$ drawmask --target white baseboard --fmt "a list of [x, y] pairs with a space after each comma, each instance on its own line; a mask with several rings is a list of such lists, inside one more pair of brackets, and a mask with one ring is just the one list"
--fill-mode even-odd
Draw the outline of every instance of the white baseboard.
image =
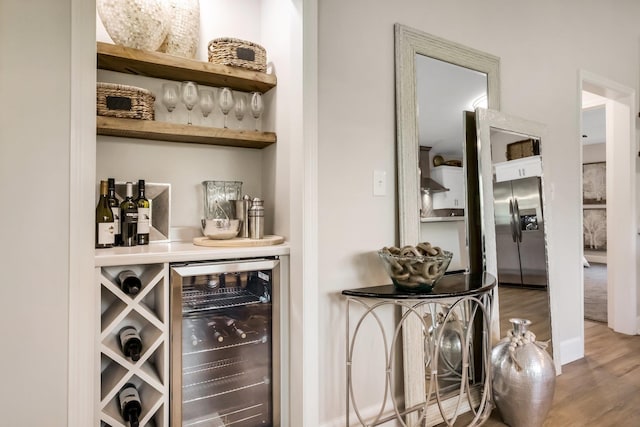
[[580, 337], [576, 337], [568, 340], [562, 341], [560, 344], [561, 366], [562, 365], [569, 363], [584, 357], [584, 343]]
[[637, 324], [636, 329], [636, 334], [640, 335], [640, 316], [637, 317], [636, 326]]
[[[360, 413], [364, 420], [369, 420], [376, 416], [380, 409], [380, 405], [372, 405], [361, 410]], [[343, 415], [322, 423], [320, 427], [345, 427], [345, 416]], [[354, 411], [352, 410], [349, 416], [350, 423], [350, 427], [361, 427], [362, 425], [359, 421]], [[402, 427], [399, 421], [392, 420], [380, 426], [389, 427]], [[393, 414], [393, 409], [389, 407], [381, 418]], [[401, 408], [403, 405], [403, 399], [399, 397], [398, 404]]]

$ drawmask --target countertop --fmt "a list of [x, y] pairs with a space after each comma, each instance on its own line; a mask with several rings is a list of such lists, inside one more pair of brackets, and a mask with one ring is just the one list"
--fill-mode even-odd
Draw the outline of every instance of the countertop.
[[277, 245], [253, 247], [221, 248], [197, 246], [190, 242], [171, 242], [169, 243], [153, 243], [130, 247], [118, 247], [95, 250], [95, 267], [107, 266], [177, 262], [194, 261], [217, 260], [232, 258], [250, 258], [254, 257], [287, 255], [291, 252], [289, 242]]

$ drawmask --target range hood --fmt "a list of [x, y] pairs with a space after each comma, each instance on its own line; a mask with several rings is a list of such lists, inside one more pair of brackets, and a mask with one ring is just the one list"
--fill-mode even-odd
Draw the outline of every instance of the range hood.
[[423, 177], [421, 180], [421, 190], [428, 190], [432, 193], [445, 191], [449, 191], [449, 189], [445, 187], [436, 181], [429, 177]]

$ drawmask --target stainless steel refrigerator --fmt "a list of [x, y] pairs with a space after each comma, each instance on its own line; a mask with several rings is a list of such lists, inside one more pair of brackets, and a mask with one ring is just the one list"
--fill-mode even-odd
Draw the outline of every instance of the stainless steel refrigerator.
[[494, 202], [496, 235], [498, 278], [499, 283], [526, 286], [547, 287], [546, 251], [544, 234], [544, 219], [541, 194], [540, 177], [531, 177], [516, 180], [494, 183]]

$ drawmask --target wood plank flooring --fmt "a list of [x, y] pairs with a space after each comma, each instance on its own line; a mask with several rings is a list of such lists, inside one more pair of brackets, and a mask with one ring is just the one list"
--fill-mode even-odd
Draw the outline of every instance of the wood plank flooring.
[[[550, 413], [544, 424], [545, 427], [580, 427], [585, 426], [606, 427], [610, 426], [625, 427], [640, 426], [640, 336], [629, 336], [615, 333], [604, 324], [585, 320], [585, 358], [563, 366], [563, 372], [557, 379], [553, 405]], [[505, 426], [500, 417], [498, 411], [494, 410], [491, 418], [483, 425], [488, 426]]]

